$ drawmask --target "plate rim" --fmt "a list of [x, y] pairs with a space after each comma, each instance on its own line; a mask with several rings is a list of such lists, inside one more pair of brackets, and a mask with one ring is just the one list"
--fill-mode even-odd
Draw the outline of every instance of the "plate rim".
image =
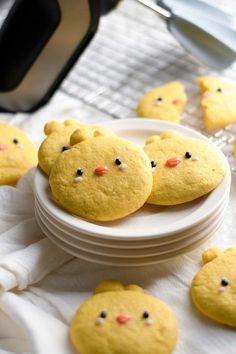
[[[157, 259], [146, 262], [144, 261], [140, 263], [123, 263], [122, 265], [121, 261], [119, 264], [111, 261], [102, 261], [98, 260], [94, 261], [94, 255], [96, 258], [96, 255], [92, 254], [89, 255], [92, 257], [77, 254], [73, 250], [73, 247], [69, 246], [72, 248], [69, 252], [67, 246], [61, 245], [62, 241], [58, 242], [59, 240], [55, 238], [55, 236], [52, 238], [48, 236], [47, 236], [50, 241], [60, 248], [65, 252], [77, 258], [82, 259], [91, 263], [100, 264], [108, 266], [119, 267], [139, 267], [148, 266], [164, 262], [180, 256], [187, 253], [192, 251], [199, 247], [205, 242], [211, 238], [219, 229], [221, 227], [222, 223], [219, 225], [217, 225], [215, 229], [208, 236], [204, 238], [199, 241], [194, 242], [192, 245], [185, 247], [181, 250], [181, 252], [174, 251], [166, 254], [167, 256], [166, 258], [161, 255], [160, 254], [161, 259]], [[90, 253], [88, 252], [82, 251], [82, 252], [86, 253]], [[154, 258], [154, 256], [152, 256], [148, 258]], [[99, 256], [102, 257], [106, 257], [104, 256]]]
[[[156, 247], [157, 245], [162, 246], [166, 245], [171, 244], [180, 240], [185, 240], [190, 237], [191, 237], [198, 232], [201, 232], [203, 228], [207, 226], [211, 223], [222, 214], [223, 211], [227, 209], [229, 201], [228, 196], [222, 203], [220, 207], [203, 223], [201, 223], [195, 227], [193, 232], [185, 234], [184, 236], [178, 234], [177, 233], [175, 237], [168, 241], [161, 241], [161, 243], [157, 242], [158, 238], [154, 244], [155, 240], [148, 240], [149, 242], [147, 244], [147, 240], [135, 241], [136, 245], [134, 246], [134, 240], [122, 240], [122, 245], [120, 248], [119, 244], [120, 240], [110, 240], [104, 239], [81, 233], [78, 237], [72, 233], [72, 229], [60, 229], [60, 226], [57, 224], [55, 224], [55, 220], [48, 219], [52, 216], [45, 215], [45, 210], [42, 210], [42, 208], [38, 201], [35, 201], [35, 208], [50, 226], [61, 232], [76, 240], [80, 240], [86, 242], [87, 244], [101, 246], [109, 248], [114, 248], [127, 249], [134, 248], [138, 249], [141, 248], [145, 248]], [[102, 241], [109, 241], [111, 242], [116, 241], [115, 246], [110, 244], [104, 244], [98, 242]], [[87, 240], [86, 236], [93, 237], [93, 240]], [[143, 243], [138, 245], [137, 246], [138, 241]], [[127, 248], [127, 242], [129, 242], [129, 246]], [[149, 241], [153, 241], [150, 245]], [[126, 244], [124, 247], [124, 242]], [[142, 244], [145, 242], [145, 245]]]
[[[37, 216], [37, 222], [39, 218], [43, 228], [44, 228], [57, 239], [68, 245], [76, 250], [80, 250], [82, 251], [89, 252], [96, 255], [103, 256], [107, 256], [117, 258], [132, 259], [136, 259], [144, 257], [148, 257], [157, 256], [180, 250], [186, 247], [190, 246], [196, 242], [204, 239], [223, 223], [223, 220], [225, 215], [226, 207], [224, 207], [219, 215], [216, 219], [200, 232], [196, 232], [193, 237], [191, 243], [190, 239], [182, 241], [176, 245], [176, 243], [172, 243], [169, 245], [175, 246], [168, 250], [168, 245], [163, 245], [147, 248], [150, 250], [150, 254], [140, 255], [132, 255], [132, 249], [126, 249], [125, 252], [130, 251], [130, 254], [123, 255], [124, 249], [116, 248], [117, 254], [112, 254], [113, 251], [109, 248], [106, 249], [105, 247], [93, 245], [95, 249], [93, 247], [89, 248], [82, 246], [82, 247], [75, 243], [68, 241], [69, 238], [63, 239], [62, 235], [58, 236], [58, 231], [56, 234], [48, 225], [43, 222], [42, 217], [39, 212], [36, 212]], [[96, 246], [97, 248], [101, 247], [103, 250], [96, 250]], [[154, 254], [153, 252], [153, 248], [157, 248]], [[142, 248], [138, 249], [135, 249], [141, 251]], [[120, 251], [120, 255], [118, 255], [118, 251]], [[78, 240], [80, 242], [84, 241]], [[161, 247], [160, 251], [158, 249]]]

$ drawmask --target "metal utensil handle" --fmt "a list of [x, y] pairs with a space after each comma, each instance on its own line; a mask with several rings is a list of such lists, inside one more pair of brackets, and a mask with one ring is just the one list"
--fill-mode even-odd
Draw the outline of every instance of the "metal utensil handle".
[[171, 18], [171, 12], [160, 6], [156, 5], [156, 4], [149, 0], [135, 0], [139, 3], [147, 7], [152, 10], [165, 20], [167, 20]]

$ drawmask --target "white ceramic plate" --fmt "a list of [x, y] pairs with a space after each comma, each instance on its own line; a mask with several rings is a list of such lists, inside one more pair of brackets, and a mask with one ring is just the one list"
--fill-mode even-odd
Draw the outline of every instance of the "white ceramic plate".
[[[92, 222], [70, 214], [58, 206], [53, 200], [50, 194], [48, 183], [48, 178], [38, 169], [35, 176], [35, 192], [40, 203], [47, 212], [64, 224], [79, 231], [79, 232], [104, 238], [110, 238], [120, 240], [142, 240], [160, 237], [160, 238], [182, 232], [208, 219], [211, 214], [218, 208], [225, 194], [229, 191], [231, 176], [230, 171], [226, 158], [225, 160], [228, 166], [226, 176], [220, 185], [213, 191], [207, 195], [194, 201], [177, 206], [171, 207], [162, 207], [146, 205], [135, 213], [118, 221], [102, 223]], [[198, 138], [206, 141], [213, 146], [219, 154], [223, 154], [217, 147], [201, 134], [191, 129], [168, 122], [145, 119], [133, 119], [116, 120], [105, 122], [104, 126], [111, 129], [120, 136], [133, 141], [143, 146], [148, 136], [158, 134], [167, 130], [175, 130], [191, 137]]]
[[63, 240], [69, 239], [72, 243], [72, 239], [80, 241], [84, 244], [86, 244], [88, 249], [93, 247], [93, 245], [106, 248], [113, 249], [139, 249], [139, 248], [143, 249], [153, 247], [162, 246], [164, 245], [168, 247], [173, 243], [183, 241], [188, 239], [192, 239], [195, 235], [200, 233], [210, 225], [217, 219], [222, 215], [228, 204], [228, 197], [221, 205], [213, 215], [203, 223], [192, 228], [182, 233], [178, 234], [171, 238], [167, 236], [167, 240], [158, 239], [156, 240], [153, 239], [144, 241], [128, 241], [106, 240], [85, 234], [79, 233], [72, 229], [67, 228], [61, 224], [57, 222], [44, 211], [39, 204], [37, 200], [35, 200], [35, 208], [42, 221], [56, 235]]
[[51, 235], [60, 240], [64, 243], [72, 247], [76, 250], [80, 250], [88, 252], [92, 254], [100, 255], [105, 256], [123, 258], [138, 258], [154, 256], [165, 254], [171, 252], [180, 250], [188, 246], [190, 246], [196, 242], [204, 239], [216, 229], [216, 227], [222, 224], [226, 207], [222, 210], [220, 215], [206, 227], [202, 231], [197, 233], [190, 238], [169, 244], [166, 246], [160, 246], [152, 247], [141, 249], [127, 249], [111, 248], [89, 244], [80, 240], [76, 240], [67, 235], [66, 238], [64, 232], [59, 232], [49, 225], [45, 223], [45, 219], [41, 216], [39, 212], [36, 207], [35, 213], [40, 226], [44, 228], [43, 231], [47, 234]]
[[[175, 251], [160, 255], [156, 256], [137, 258], [117, 258], [106, 256], [99, 255], [84, 251], [76, 249], [73, 247], [65, 243], [57, 238], [47, 230], [41, 223], [39, 219], [37, 221], [40, 227], [47, 236], [53, 243], [66, 252], [74, 256], [87, 261], [94, 263], [106, 265], [110, 266], [127, 267], [147, 266], [163, 262], [191, 251], [198, 247], [213, 235], [214, 235], [220, 226], [220, 224], [216, 226], [214, 230], [204, 238], [194, 243], [190, 246], [182, 248], [181, 250]], [[37, 219], [37, 213], [36, 216]]]

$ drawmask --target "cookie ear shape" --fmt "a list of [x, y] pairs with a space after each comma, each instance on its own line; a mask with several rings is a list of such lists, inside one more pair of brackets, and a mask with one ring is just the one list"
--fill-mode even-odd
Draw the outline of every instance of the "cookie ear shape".
[[167, 132], [163, 132], [160, 136], [160, 137], [162, 140], [167, 139], [183, 139], [183, 135], [182, 134], [175, 131], [165, 131]]
[[76, 120], [65, 120], [64, 122], [58, 121], [51, 121], [46, 124], [44, 128], [44, 132], [46, 136], [48, 136], [52, 133], [59, 130], [63, 129], [65, 127], [76, 125], [80, 125], [80, 123]]
[[101, 127], [97, 127], [93, 132], [93, 136], [96, 137], [100, 137], [104, 136], [103, 137], [112, 135], [114, 134], [110, 131]]
[[80, 128], [76, 130], [75, 130], [71, 136], [70, 139], [70, 145], [72, 146], [77, 144], [85, 140], [89, 139], [93, 137], [93, 131], [91, 129], [85, 128]]
[[47, 123], [44, 127], [44, 132], [46, 136], [48, 136], [55, 131], [62, 129], [64, 125], [63, 122], [55, 121], [51, 121]]
[[144, 292], [143, 288], [140, 287], [134, 284], [130, 284], [126, 286], [125, 285], [125, 290], [138, 292], [143, 293], [144, 293]]
[[123, 285], [120, 281], [116, 280], [105, 280], [97, 285], [94, 294], [115, 291], [125, 291], [123, 290], [129, 291], [133, 291], [141, 293], [145, 292], [144, 291], [142, 288], [134, 284], [130, 284], [126, 286]]
[[119, 281], [115, 280], [106, 280], [100, 283], [96, 286], [94, 294], [102, 293], [106, 292], [117, 291], [121, 291], [125, 290], [125, 288], [123, 284]]
[[66, 120], [64, 121], [64, 125], [65, 127], [75, 125], [79, 126], [77, 125], [83, 125], [77, 120], [72, 119], [70, 120]]
[[183, 135], [180, 133], [173, 131], [167, 131], [165, 132], [164, 132], [159, 135], [155, 135], [148, 137], [145, 143], [145, 145], [148, 145], [156, 142], [161, 140], [170, 139], [183, 139]]
[[145, 143], [145, 145], [153, 144], [154, 143], [160, 140], [160, 136], [156, 135], [154, 135], [149, 137], [148, 137]]
[[78, 144], [83, 141], [96, 137], [104, 137], [109, 136], [114, 134], [110, 131], [101, 127], [90, 125], [92, 126], [87, 125], [87, 126], [80, 127], [79, 129], [75, 130], [70, 139], [70, 145], [72, 146]]
[[222, 255], [223, 252], [218, 248], [211, 248], [207, 250], [202, 254], [202, 259], [203, 265], [212, 261], [219, 256]]

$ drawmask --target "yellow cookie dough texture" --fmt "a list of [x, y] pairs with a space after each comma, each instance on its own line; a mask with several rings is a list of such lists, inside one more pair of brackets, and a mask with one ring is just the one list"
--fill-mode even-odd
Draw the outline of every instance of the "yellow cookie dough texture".
[[[64, 208], [72, 213], [89, 219], [102, 221], [115, 220], [130, 214], [138, 209], [144, 204], [151, 192], [152, 188], [152, 173], [150, 161], [147, 156], [140, 147], [133, 143], [115, 136], [109, 136], [105, 137], [95, 137], [81, 142], [59, 156], [52, 169], [49, 180], [52, 192], [58, 203]], [[83, 174], [77, 176], [77, 169], [82, 169]], [[118, 157], [120, 160], [120, 166], [115, 162]]]
[[[153, 136], [148, 138], [144, 149], [150, 160], [154, 160], [157, 165], [153, 173], [153, 187], [152, 192], [146, 203], [161, 205], [176, 205], [191, 201], [208, 193], [218, 186], [224, 177], [226, 172], [226, 164], [222, 155], [217, 152], [215, 148], [203, 140], [190, 138], [179, 133], [170, 131], [157, 136]], [[167, 165], [167, 161], [171, 159], [179, 159], [179, 163], [171, 167]], [[186, 158], [185, 155], [187, 152], [191, 154], [191, 158]]]
[[181, 83], [176, 81], [173, 81], [166, 84], [156, 88], [148, 92], [143, 96], [138, 105], [136, 110], [138, 117], [149, 118], [154, 118], [162, 120], [170, 121], [175, 123], [179, 123], [180, 117], [185, 107], [186, 101], [186, 97], [184, 87]]
[[206, 77], [201, 77], [197, 80], [199, 84], [202, 95], [202, 99], [201, 104], [203, 110], [204, 122], [205, 129], [209, 131], [222, 128], [232, 123], [236, 123], [236, 84], [226, 81], [221, 78], [210, 76], [204, 76]]
[[192, 299], [197, 308], [206, 316], [217, 322], [231, 326], [236, 328], [236, 284], [235, 280], [236, 260], [236, 248], [230, 248], [224, 251], [224, 252], [217, 248], [213, 248], [204, 252], [203, 257], [203, 266], [193, 279], [191, 290]]
[[96, 288], [95, 294], [82, 304], [75, 315], [70, 328], [70, 338], [76, 350], [81, 354], [167, 354], [172, 353], [177, 341], [178, 332], [176, 319], [174, 315], [167, 305], [157, 298], [144, 293], [142, 288], [135, 285], [124, 286], [119, 281], [105, 281]]
[[38, 155], [39, 163], [42, 170], [49, 176], [51, 169], [57, 158], [63, 151], [64, 148], [69, 148], [73, 145], [78, 143], [83, 140], [88, 139], [94, 136], [101, 136], [112, 135], [112, 132], [102, 127], [95, 125], [89, 125], [83, 124], [76, 120], [67, 120], [63, 122], [58, 121], [54, 121], [48, 122], [45, 126], [44, 131], [47, 137], [43, 142], [40, 147]]
[[0, 123], [0, 185], [10, 185], [14, 186], [18, 181], [22, 175], [26, 173], [29, 169], [37, 165], [37, 152], [35, 147], [26, 135], [20, 130], [16, 128], [4, 123]]

